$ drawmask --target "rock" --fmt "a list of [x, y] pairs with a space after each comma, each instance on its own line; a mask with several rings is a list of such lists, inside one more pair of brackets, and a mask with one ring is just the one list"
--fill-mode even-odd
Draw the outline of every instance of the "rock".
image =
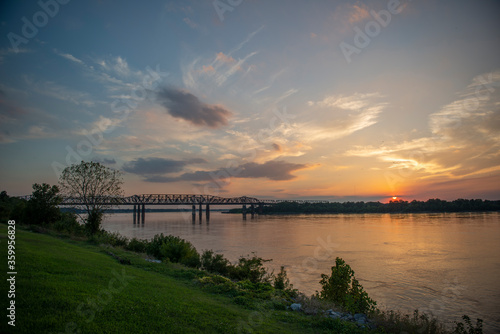
[[301, 311], [301, 304], [299, 303], [294, 303], [289, 307], [294, 311]]
[[161, 263], [161, 261], [160, 260], [152, 259], [145, 259], [146, 261], [156, 263]]
[[336, 319], [341, 318], [342, 316], [342, 314], [341, 313], [332, 311], [329, 315], [331, 318]]

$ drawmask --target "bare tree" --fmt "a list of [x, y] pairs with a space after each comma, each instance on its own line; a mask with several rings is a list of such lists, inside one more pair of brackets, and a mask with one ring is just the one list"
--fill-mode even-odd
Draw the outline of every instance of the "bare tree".
[[94, 234], [99, 231], [103, 215], [105, 209], [113, 206], [114, 199], [123, 195], [123, 191], [121, 187], [123, 183], [122, 178], [122, 174], [119, 170], [114, 170], [96, 162], [85, 162], [83, 161], [79, 164], [75, 164], [65, 168], [61, 174], [59, 181], [61, 191], [64, 196], [73, 198], [76, 201], [81, 203], [84, 210], [87, 214], [86, 220], [80, 217], [85, 223], [89, 234]]

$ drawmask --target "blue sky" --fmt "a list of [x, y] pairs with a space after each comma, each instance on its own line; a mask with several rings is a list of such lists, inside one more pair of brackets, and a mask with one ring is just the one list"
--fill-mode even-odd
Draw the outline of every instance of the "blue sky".
[[13, 195], [30, 194], [33, 182], [56, 184], [60, 170], [74, 162], [94, 160], [123, 171], [125, 194], [154, 193], [202, 193], [225, 196], [253, 196], [273, 198], [316, 198], [338, 200], [386, 200], [393, 196], [410, 199], [500, 198], [500, 3], [496, 1], [238, 1], [93, 1], [43, 0], [39, 2], [4, 2], [0, 7], [0, 164], [1, 188]]

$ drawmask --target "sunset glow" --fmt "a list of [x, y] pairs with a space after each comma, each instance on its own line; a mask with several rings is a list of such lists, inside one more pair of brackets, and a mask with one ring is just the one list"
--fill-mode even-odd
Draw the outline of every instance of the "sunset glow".
[[[385, 1], [273, 2], [248, 0], [221, 12], [209, 1], [191, 3], [156, 1], [144, 3], [125, 1], [118, 6], [100, 1], [69, 2], [58, 7], [58, 12], [27, 38], [23, 18], [44, 10], [36, 3], [7, 2], [1, 6], [0, 79], [0, 140], [2, 189], [13, 195], [29, 195], [33, 182], [56, 184], [60, 170], [74, 162], [94, 160], [124, 172], [125, 194], [158, 193], [208, 194], [231, 197], [244, 195], [265, 198], [296, 198], [341, 201], [386, 201], [390, 199], [467, 198], [500, 199], [500, 19], [500, 3], [404, 1], [391, 15]], [[387, 13], [391, 20], [381, 25], [375, 13]], [[365, 32], [369, 27], [379, 27], [376, 31]]]

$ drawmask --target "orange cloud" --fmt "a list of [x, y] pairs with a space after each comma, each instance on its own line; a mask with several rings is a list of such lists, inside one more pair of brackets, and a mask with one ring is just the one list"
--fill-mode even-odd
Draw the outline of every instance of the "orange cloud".
[[199, 72], [204, 73], [211, 74], [215, 72], [215, 70], [213, 66], [212, 65], [208, 65], [208, 66], [203, 65], [202, 68], [203, 69]]
[[235, 59], [230, 56], [226, 56], [223, 52], [219, 52], [216, 56], [216, 61], [220, 61], [224, 63], [231, 63], [235, 62]]
[[353, 24], [359, 22], [363, 21], [371, 16], [366, 5], [363, 4], [359, 5], [355, 4], [357, 5], [353, 5], [350, 14], [349, 19], [349, 23]]

